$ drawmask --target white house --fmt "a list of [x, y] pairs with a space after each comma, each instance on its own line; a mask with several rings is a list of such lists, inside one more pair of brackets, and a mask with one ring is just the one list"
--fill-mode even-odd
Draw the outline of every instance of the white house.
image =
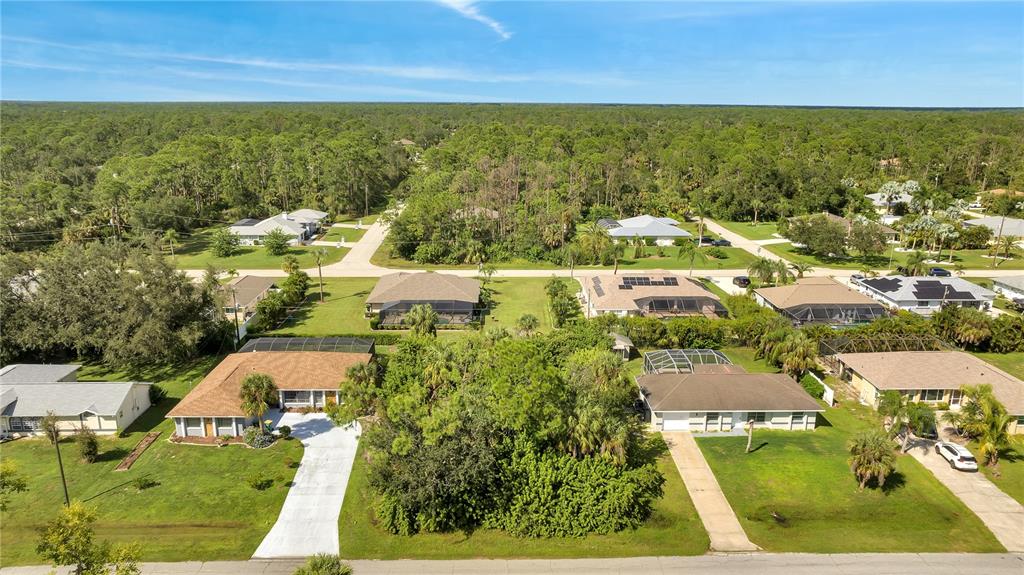
[[290, 244], [295, 245], [315, 235], [321, 228], [322, 223], [329, 215], [325, 212], [309, 209], [301, 209], [290, 213], [286, 212], [272, 216], [263, 220], [248, 218], [240, 220], [230, 227], [230, 231], [240, 237], [240, 245], [259, 245], [269, 233], [278, 230], [291, 237]]
[[1004, 237], [1009, 236], [1020, 238], [1024, 237], [1024, 219], [995, 216], [988, 216], [984, 217], [965, 221], [964, 226], [983, 226], [989, 228], [992, 232], [993, 239], [1000, 235]]
[[0, 368], [0, 383], [40, 383], [73, 382], [77, 380], [77, 373], [81, 366], [77, 364], [13, 364]]
[[603, 219], [597, 223], [607, 230], [609, 235], [616, 241], [627, 241], [636, 237], [653, 240], [657, 246], [671, 246], [677, 238], [693, 237], [690, 233], [677, 227], [679, 222], [671, 218], [642, 215], [621, 220]]
[[114, 434], [126, 428], [150, 406], [149, 383], [133, 382], [122, 383], [65, 381], [45, 383], [0, 383], [0, 436], [26, 436], [42, 434], [41, 420], [52, 411], [58, 418], [58, 426], [62, 431], [70, 433], [86, 427], [99, 434]]
[[997, 293], [1001, 294], [1014, 301], [1020, 300], [1024, 300], [1024, 275], [1019, 276], [993, 278], [993, 290]]
[[867, 278], [853, 279], [852, 284], [867, 295], [891, 308], [905, 310], [925, 316], [929, 316], [941, 310], [943, 306], [952, 305], [975, 308], [985, 311], [990, 310], [996, 293], [958, 277], [942, 277], [920, 276], [910, 277], [898, 275]]

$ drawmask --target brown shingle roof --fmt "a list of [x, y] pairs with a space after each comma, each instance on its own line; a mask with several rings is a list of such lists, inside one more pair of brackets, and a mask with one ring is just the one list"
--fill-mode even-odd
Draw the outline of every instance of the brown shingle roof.
[[250, 373], [263, 373], [271, 376], [280, 390], [336, 389], [346, 378], [346, 371], [351, 366], [370, 361], [372, 355], [363, 353], [317, 352], [250, 352], [229, 355], [218, 365], [168, 413], [166, 417], [233, 416], [244, 416], [239, 396], [242, 379]]
[[876, 301], [865, 295], [855, 291], [831, 278], [825, 277], [809, 277], [797, 279], [793, 284], [781, 286], [755, 289], [754, 292], [762, 297], [777, 308], [784, 309], [801, 305], [826, 304], [845, 304], [849, 305], [880, 306]]
[[1024, 415], [1024, 382], [968, 353], [955, 351], [901, 351], [876, 353], [844, 353], [837, 356], [838, 360], [863, 377], [879, 390], [958, 389], [964, 385], [988, 384], [992, 386], [995, 396], [1012, 415]]
[[[645, 298], [658, 297], [676, 297], [706, 299], [720, 301], [719, 297], [695, 281], [666, 271], [656, 270], [642, 273], [629, 272], [616, 275], [609, 274], [580, 278], [595, 310], [602, 311], [627, 310], [639, 310], [637, 301]], [[675, 278], [678, 285], [663, 285], [655, 286], [635, 285], [628, 290], [618, 288], [626, 277], [648, 277], [654, 280], [661, 280], [665, 278]]]
[[819, 412], [824, 410], [803, 388], [787, 375], [762, 373], [716, 373], [712, 374], [654, 374], [638, 376], [637, 383], [647, 392], [646, 400], [652, 411], [812, 411]]
[[367, 303], [378, 304], [400, 301], [460, 301], [478, 303], [480, 296], [480, 282], [474, 279], [439, 273], [416, 273], [400, 272], [382, 276], [373, 289], [367, 299]]

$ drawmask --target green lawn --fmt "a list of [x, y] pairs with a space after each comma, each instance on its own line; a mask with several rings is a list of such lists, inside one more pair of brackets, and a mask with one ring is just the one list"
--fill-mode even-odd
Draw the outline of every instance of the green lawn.
[[652, 515], [641, 528], [607, 535], [594, 535], [583, 538], [518, 538], [496, 530], [482, 529], [469, 533], [423, 533], [412, 536], [396, 536], [377, 528], [374, 523], [372, 495], [367, 483], [365, 458], [360, 450], [352, 470], [339, 520], [341, 556], [348, 559], [403, 559], [552, 558], [658, 556], [700, 555], [707, 551], [709, 541], [671, 457], [666, 454], [659, 458], [658, 467], [666, 479], [663, 498], [656, 504]]
[[763, 359], [756, 358], [756, 350], [749, 347], [727, 347], [720, 350], [723, 353], [731, 360], [733, 364], [739, 365], [749, 372], [754, 373], [779, 373], [779, 369], [766, 363]]
[[755, 240], [778, 239], [773, 234], [778, 233], [778, 227], [776, 222], [759, 222], [756, 226], [749, 222], [744, 222], [720, 220], [714, 220], [723, 227], [748, 239]]
[[[994, 307], [1012, 315], [1021, 315], [1021, 313], [1006, 297], [998, 293], [993, 303]], [[989, 278], [973, 277], [965, 277], [964, 279], [990, 290], [992, 290], [993, 284], [993, 280]]]
[[[879, 423], [873, 410], [856, 404], [849, 404], [827, 411], [815, 432], [757, 431], [754, 436], [755, 452], [745, 454], [746, 437], [700, 437], [698, 443], [751, 541], [770, 552], [848, 553], [853, 552], [999, 552], [1004, 550], [978, 518], [911, 456], [899, 456], [896, 473], [888, 482], [889, 488], [860, 490], [849, 468], [846, 442], [852, 433]], [[781, 516], [779, 521], [771, 513]]]
[[[764, 245], [763, 248], [792, 262], [803, 262], [819, 268], [860, 269], [865, 265], [859, 257], [826, 258], [806, 253], [789, 243]], [[953, 269], [959, 264], [965, 269], [991, 269], [992, 259], [983, 256], [987, 255], [987, 250], [956, 250], [950, 263], [949, 251], [944, 251], [940, 262], [928, 266]], [[884, 254], [868, 258], [868, 263], [872, 269], [890, 269], [889, 250]], [[1000, 259], [996, 269], [1024, 269], [1024, 259], [1017, 258], [1009, 260]], [[907, 256], [910, 252], [895, 251], [893, 255], [891, 270], [905, 263]]]
[[[551, 278], [493, 278], [489, 285], [493, 291], [494, 305], [485, 319], [485, 327], [505, 327], [513, 331], [519, 317], [528, 313], [537, 317], [539, 321], [539, 331], [548, 331], [553, 327], [547, 304], [547, 297], [544, 286]], [[581, 288], [580, 283], [564, 278], [564, 282], [568, 283], [571, 292], [578, 292]]]
[[1013, 352], [1004, 354], [983, 352], [973, 352], [973, 354], [987, 362], [992, 364], [1018, 378], [1024, 380], [1024, 352]]
[[[995, 484], [1006, 493], [1022, 504], [1024, 504], [1024, 439], [1018, 435], [1013, 437], [1010, 448], [1001, 452], [999, 462], [994, 469], [985, 465], [981, 466], [982, 472]], [[977, 444], [973, 442], [968, 446], [974, 454], [978, 453]]]
[[[296, 470], [288, 464], [302, 460], [302, 445], [298, 440], [284, 441], [264, 450], [252, 450], [241, 446], [217, 447], [176, 445], [166, 441], [174, 426], [162, 416], [219, 361], [220, 357], [207, 357], [185, 365], [132, 374], [105, 373], [101, 367], [89, 366], [83, 369], [79, 379], [134, 379], [158, 382], [168, 393], [168, 397], [148, 410], [131, 427], [126, 437], [101, 437], [101, 460], [91, 464], [81, 463], [71, 438], [60, 443], [71, 497], [98, 507], [100, 517], [95, 530], [100, 540], [141, 543], [143, 561], [223, 560], [249, 558], [275, 521]], [[21, 439], [0, 446], [0, 457], [14, 462], [29, 482], [29, 491], [13, 496], [9, 509], [0, 516], [3, 543], [0, 547], [0, 563], [4, 566], [41, 563], [34, 550], [38, 537], [37, 529], [55, 514], [64, 501], [53, 447], [42, 439]], [[149, 430], [162, 430], [162, 435], [126, 473], [112, 470]], [[259, 492], [248, 486], [244, 478], [258, 470], [275, 479], [273, 487]], [[149, 477], [159, 484], [140, 492], [130, 483], [135, 477]]]
[[350, 242], [356, 242], [360, 240], [366, 232], [366, 228], [359, 229], [349, 228], [331, 227], [322, 237], [318, 238], [321, 241], [330, 241], [335, 242], [339, 241]]
[[361, 222], [365, 226], [375, 223], [379, 218], [381, 214], [377, 213], [375, 214], [371, 214], [367, 216], [351, 216], [342, 214], [335, 219], [333, 223], [351, 223], [353, 224]]
[[[235, 269], [280, 269], [284, 256], [275, 256], [268, 254], [262, 246], [242, 246], [238, 248], [239, 254], [226, 258], [217, 258], [209, 248], [210, 236], [214, 230], [210, 229], [198, 230], [186, 239], [175, 251], [174, 264], [180, 269], [205, 269], [209, 264], [220, 270]], [[319, 249], [315, 246], [290, 247], [287, 254], [297, 257], [302, 268], [315, 268], [314, 250]], [[334, 263], [340, 260], [349, 249], [328, 247], [328, 257], [325, 263]]]

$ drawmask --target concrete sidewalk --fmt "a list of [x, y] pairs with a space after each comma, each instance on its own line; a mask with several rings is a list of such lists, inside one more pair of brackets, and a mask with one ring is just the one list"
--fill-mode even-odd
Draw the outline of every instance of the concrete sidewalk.
[[1024, 506], [998, 488], [981, 472], [972, 473], [962, 472], [951, 468], [946, 460], [934, 452], [934, 442], [927, 440], [915, 440], [908, 452], [924, 466], [971, 510], [976, 514], [1009, 552], [1024, 552]]
[[687, 432], [662, 432], [674, 461], [703, 524], [710, 537], [710, 543], [712, 551], [727, 552], [747, 552], [756, 551], [760, 549], [749, 540], [692, 435]]
[[[712, 575], [819, 575], [837, 573], [848, 575], [1019, 575], [1024, 569], [1022, 556], [1009, 554], [853, 554], [836, 555], [816, 554], [756, 554], [707, 555], [692, 557], [655, 557], [549, 560], [478, 560], [432, 561], [408, 560], [382, 561], [355, 560], [349, 562], [356, 575], [431, 575], [486, 574], [556, 575], [565, 573], [595, 575], [690, 575], [697, 573]], [[142, 565], [143, 575], [291, 575], [301, 561], [225, 561], [219, 562], [147, 563]], [[0, 569], [0, 575], [45, 575], [51, 572], [49, 567], [16, 567]], [[66, 575], [71, 570], [61, 570], [59, 575]]]

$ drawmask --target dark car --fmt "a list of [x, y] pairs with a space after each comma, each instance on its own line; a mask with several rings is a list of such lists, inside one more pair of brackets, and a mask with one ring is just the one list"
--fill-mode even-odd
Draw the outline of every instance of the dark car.
[[733, 284], [739, 287], [745, 288], [749, 286], [751, 282], [749, 276], [735, 276], [732, 281]]
[[730, 241], [725, 239], [717, 239], [719, 240], [714, 240], [712, 243], [713, 246], [722, 247], [731, 247], [732, 245]]
[[698, 239], [698, 244], [701, 245], [713, 245], [715, 239], [710, 236], [700, 236]]
[[937, 267], [932, 267], [928, 272], [928, 276], [939, 277], [949, 277], [952, 275], [950, 271], [946, 269]]

